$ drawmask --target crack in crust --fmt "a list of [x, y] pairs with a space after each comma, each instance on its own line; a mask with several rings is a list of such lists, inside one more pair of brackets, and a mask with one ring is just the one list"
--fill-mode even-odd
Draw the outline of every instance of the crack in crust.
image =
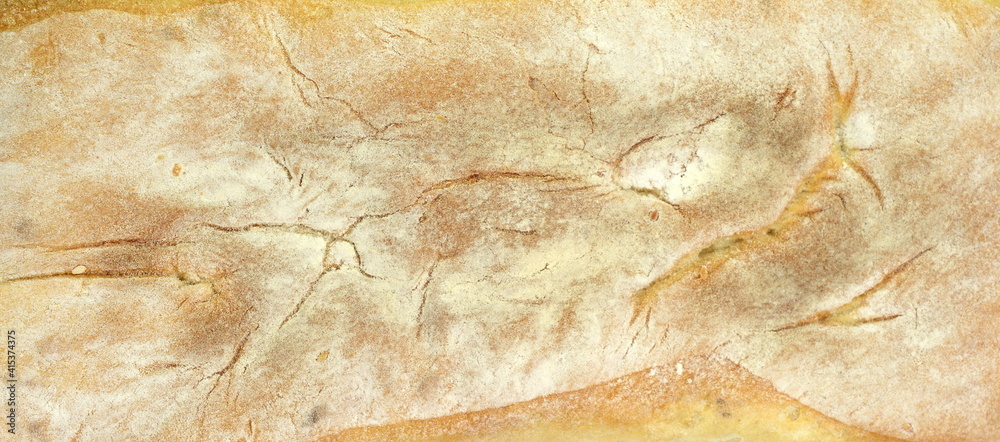
[[[200, 417], [199, 424], [199, 436], [201, 436], [205, 429], [205, 422], [206, 414], [203, 409], [219, 385], [222, 379], [239, 361], [243, 356], [245, 348], [253, 333], [259, 329], [259, 324], [246, 333], [234, 349], [233, 355], [224, 367], [204, 377], [199, 383], [210, 378], [215, 378], [211, 387], [207, 393], [204, 400], [198, 407], [197, 412]], [[242, 323], [253, 308], [249, 307], [244, 313], [240, 321]], [[230, 387], [232, 379], [230, 376]], [[227, 391], [227, 401], [229, 400]]]
[[801, 320], [772, 330], [774, 332], [788, 330], [805, 326], [810, 324], [852, 326], [891, 320], [902, 316], [902, 314], [894, 314], [875, 317], [860, 317], [860, 310], [868, 304], [870, 296], [884, 289], [892, 282], [906, 272], [918, 258], [933, 249], [933, 247], [923, 250], [888, 272], [874, 285], [855, 297], [850, 301], [836, 308], [819, 312]]
[[[381, 126], [376, 125], [371, 119], [367, 117], [350, 102], [342, 98], [323, 94], [323, 87], [314, 79], [301, 70], [293, 59], [287, 46], [270, 21], [264, 16], [263, 23], [276, 42], [284, 63], [293, 75], [293, 83], [303, 103], [310, 108], [315, 108], [317, 103], [326, 105], [330, 102], [335, 102], [343, 107], [359, 122], [366, 127], [367, 136], [349, 137], [353, 139], [350, 146], [365, 140], [375, 140], [382, 139], [383, 134], [390, 129], [407, 125], [425, 123], [435, 121], [435, 118], [427, 118], [410, 121], [403, 121], [389, 122]], [[301, 85], [296, 79], [304, 80], [309, 83], [314, 91], [315, 99], [310, 99]], [[285, 168], [289, 175], [292, 175], [286, 165], [275, 159], [276, 163]], [[411, 31], [407, 30], [410, 34], [417, 35]], [[289, 176], [289, 181], [294, 181], [291, 176]], [[301, 186], [301, 176], [298, 182]]]
[[9, 247], [21, 249], [42, 249], [42, 253], [55, 252], [61, 252], [92, 248], [120, 246], [166, 247], [175, 247], [184, 244], [191, 244], [186, 242], [153, 240], [140, 238], [127, 238], [123, 239], [107, 240], [94, 242], [59, 245], [54, 245], [41, 243], [13, 245]]
[[[854, 70], [851, 84], [842, 92], [833, 70], [832, 63], [828, 58], [827, 63], [828, 79], [828, 87], [834, 92], [834, 97], [832, 113], [836, 140], [836, 145], [844, 165], [857, 173], [872, 189], [879, 203], [880, 208], [884, 208], [884, 197], [883, 192], [869, 172], [861, 166], [851, 157], [855, 149], [848, 147], [846, 132], [846, 123], [854, 104], [858, 85], [858, 71]], [[848, 52], [853, 56], [848, 47]]]
[[21, 281], [40, 280], [59, 278], [100, 279], [132, 279], [155, 278], [172, 278], [178, 280], [184, 285], [192, 285], [207, 282], [199, 278], [194, 280], [191, 275], [175, 269], [134, 269], [130, 270], [119, 270], [93, 271], [89, 270], [85, 273], [75, 273], [71, 271], [19, 276], [2, 280], [0, 283], [9, 283]]
[[636, 142], [624, 150], [613, 163], [614, 166], [620, 168], [623, 161], [629, 156], [641, 147], [649, 143], [655, 142], [684, 135], [697, 135], [703, 133], [707, 126], [717, 121], [722, 117], [728, 114], [728, 110], [717, 113], [717, 114], [697, 124], [691, 128], [680, 131], [667, 134], [657, 134], [651, 135]]
[[690, 251], [682, 256], [668, 272], [637, 292], [633, 298], [634, 311], [630, 323], [634, 324], [638, 318], [644, 314], [648, 316], [656, 301], [668, 289], [691, 276], [700, 279], [706, 279], [710, 272], [718, 268], [730, 259], [746, 251], [787, 240], [789, 233], [804, 220], [825, 210], [817, 196], [823, 191], [827, 183], [838, 179], [841, 170], [846, 168], [855, 171], [872, 187], [881, 208], [883, 203], [883, 193], [869, 173], [851, 158], [854, 149], [850, 147], [845, 139], [845, 123], [853, 106], [858, 85], [857, 70], [850, 85], [842, 92], [833, 70], [832, 63], [827, 60], [828, 86], [832, 91], [831, 110], [832, 126], [835, 138], [828, 155], [807, 174], [797, 187], [795, 192], [777, 218], [771, 223], [760, 228], [722, 236], [701, 247]]
[[416, 335], [419, 339], [423, 335], [424, 317], [424, 311], [428, 298], [428, 287], [430, 284], [435, 270], [443, 258], [439, 257], [429, 268], [426, 272], [423, 283], [417, 286], [414, 291], [420, 291], [420, 302], [417, 310], [416, 319]]

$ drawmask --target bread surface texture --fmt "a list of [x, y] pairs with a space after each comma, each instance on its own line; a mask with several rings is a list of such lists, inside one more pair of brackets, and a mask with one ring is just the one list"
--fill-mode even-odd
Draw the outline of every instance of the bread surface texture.
[[4, 312], [0, 326], [16, 332], [16, 434], [18, 440], [732, 440], [997, 440], [1000, 432], [1000, 8], [990, 2], [947, 0], [851, 1], [320, 1], [14, 1], [0, 1], [0, 293]]

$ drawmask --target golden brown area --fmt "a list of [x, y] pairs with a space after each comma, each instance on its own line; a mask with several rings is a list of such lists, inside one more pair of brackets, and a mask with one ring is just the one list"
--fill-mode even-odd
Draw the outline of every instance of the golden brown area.
[[326, 437], [329, 441], [388, 440], [430, 440], [441, 441], [464, 440], [520, 441], [529, 440], [668, 440], [680, 438], [723, 438], [739, 436], [746, 440], [877, 441], [894, 439], [857, 429], [826, 416], [775, 390], [770, 384], [731, 362], [696, 358], [679, 361], [674, 367], [657, 367], [580, 390], [547, 396], [510, 406], [419, 421], [411, 421], [379, 427], [355, 428]]
[[[154, 0], [146, 1], [124, 0], [6, 0], [0, 3], [0, 31], [14, 30], [43, 20], [57, 14], [69, 12], [79, 12], [96, 9], [105, 9], [135, 14], [151, 15], [156, 14], [170, 14], [205, 5], [230, 3], [235, 0]], [[280, 4], [296, 11], [296, 17], [312, 19], [330, 16], [337, 8], [337, 4], [344, 1], [330, 0], [276, 0], [267, 3]], [[347, 0], [353, 3], [364, 3], [387, 6], [403, 6], [436, 2], [433, 0]]]
[[[228, 3], [241, 0], [154, 0], [146, 1], [124, 0], [6, 0], [0, 3], [0, 31], [14, 30], [38, 22], [56, 14], [68, 12], [78, 12], [96, 9], [105, 9], [136, 14], [170, 14], [205, 5]], [[441, 3], [446, 2], [441, 0], [272, 0], [268, 2], [281, 5], [295, 11], [294, 17], [305, 19], [318, 19], [331, 17], [337, 9], [337, 3], [364, 3], [385, 6], [413, 6], [432, 3]], [[1000, 0], [939, 0], [943, 7], [958, 12], [968, 10], [971, 3], [979, 2], [1000, 7]]]
[[106, 9], [136, 14], [167, 14], [181, 11], [207, 4], [226, 3], [228, 0], [162, 0], [144, 1], [122, 0], [72, 0], [68, 1], [48, 0], [5, 0], [0, 7], [0, 30], [4, 31], [17, 29], [45, 19], [54, 15], [67, 12], [78, 12], [96, 9]]

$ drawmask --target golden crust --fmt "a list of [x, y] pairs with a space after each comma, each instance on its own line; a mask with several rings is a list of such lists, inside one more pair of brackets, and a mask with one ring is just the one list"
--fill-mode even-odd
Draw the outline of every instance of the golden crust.
[[476, 411], [427, 420], [411, 421], [380, 427], [362, 427], [341, 432], [324, 439], [333, 441], [390, 440], [550, 440], [554, 438], [581, 440], [669, 440], [697, 438], [725, 438], [737, 435], [750, 440], [832, 440], [877, 441], [893, 439], [852, 428], [823, 415], [774, 390], [772, 386], [729, 361], [690, 358], [665, 367], [656, 367], [580, 390], [546, 396], [529, 401], [495, 409]]

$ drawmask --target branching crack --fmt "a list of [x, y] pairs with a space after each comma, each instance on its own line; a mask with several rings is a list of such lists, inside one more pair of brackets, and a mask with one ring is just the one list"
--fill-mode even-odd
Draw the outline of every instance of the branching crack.
[[374, 279], [382, 279], [365, 271], [361, 256], [356, 244], [346, 237], [363, 221], [370, 218], [382, 218], [397, 212], [391, 212], [387, 214], [364, 215], [356, 218], [343, 232], [339, 234], [302, 224], [280, 223], [253, 223], [240, 226], [226, 226], [209, 223], [201, 223], [202, 226], [225, 232], [244, 232], [259, 229], [275, 229], [291, 233], [316, 237], [322, 239], [325, 243], [323, 255], [324, 259], [324, 273], [341, 269], [339, 265], [325, 263], [325, 259], [329, 254], [333, 243], [340, 241], [350, 244], [354, 252], [358, 270], [363, 276]]
[[[363, 124], [370, 133], [366, 136], [361, 137], [357, 137], [351, 145], [363, 140], [381, 139], [382, 135], [389, 129], [409, 124], [417, 124], [438, 120], [434, 118], [425, 118], [414, 121], [394, 122], [390, 122], [380, 127], [375, 124], [347, 100], [333, 96], [323, 95], [321, 87], [319, 83], [304, 73], [294, 62], [286, 46], [283, 41], [277, 34], [272, 31], [282, 53], [286, 64], [296, 76], [308, 82], [312, 85], [318, 99], [328, 101], [333, 101], [345, 107], [357, 120]], [[310, 107], [314, 107], [301, 88], [296, 84], [303, 102]]]
[[873, 317], [860, 317], [860, 310], [869, 304], [869, 299], [873, 294], [882, 290], [908, 270], [914, 261], [934, 248], [932, 247], [923, 250], [888, 272], [876, 283], [871, 287], [853, 298], [847, 303], [833, 309], [820, 312], [796, 322], [771, 330], [775, 332], [787, 330], [806, 326], [811, 324], [853, 326], [890, 320], [902, 316], [902, 314], [896, 314]]
[[[321, 100], [332, 100], [346, 107], [351, 114], [353, 115], [374, 134], [369, 137], [377, 137], [385, 130], [389, 128], [393, 123], [391, 123], [382, 128], [376, 126], [352, 105], [347, 101], [339, 98], [323, 95], [321, 87], [318, 82], [310, 77], [298, 67], [292, 58], [288, 49], [282, 38], [272, 28], [271, 32], [281, 51], [281, 53], [287, 67], [298, 77], [310, 83], [313, 87], [317, 98]], [[296, 84], [301, 98], [306, 105], [310, 107], [314, 107], [311, 101], [306, 96], [302, 88]]]
[[[314, 80], [299, 69], [292, 59], [287, 47], [284, 42], [278, 34], [272, 30], [272, 34], [280, 47], [282, 55], [287, 67], [300, 78], [305, 80], [312, 84], [315, 89], [316, 94], [319, 98], [323, 98], [319, 84]], [[312, 107], [314, 106], [307, 98], [302, 88], [295, 84], [299, 91], [300, 97], [307, 106]]]
[[828, 57], [827, 64], [827, 76], [828, 86], [833, 93], [833, 121], [837, 147], [842, 162], [861, 177], [871, 188], [879, 203], [880, 207], [884, 207], [884, 196], [880, 187], [868, 171], [856, 162], [853, 158], [853, 154], [856, 149], [850, 148], [847, 143], [846, 124], [853, 108], [859, 82], [857, 69], [853, 71], [853, 78], [846, 90], [842, 91], [833, 69], [832, 62]]
[[345, 237], [350, 234], [353, 230], [366, 217], [359, 217], [340, 235], [335, 237], [327, 232], [321, 231], [327, 234], [323, 237], [326, 241], [324, 252], [324, 258], [323, 269], [316, 278], [311, 281], [306, 291], [291, 312], [282, 320], [277, 329], [280, 330], [290, 319], [296, 315], [314, 292], [317, 286], [324, 276], [330, 272], [342, 268], [338, 265], [333, 263], [327, 264], [326, 259], [329, 255], [333, 243], [337, 241], [343, 241], [351, 245], [355, 254], [356, 262], [359, 272], [364, 276], [375, 279], [376, 277], [366, 272], [363, 268], [360, 255], [356, 246], [353, 242], [346, 239]]
[[[204, 377], [203, 380], [214, 377], [216, 378], [212, 386], [206, 395], [206, 402], [212, 395], [219, 385], [222, 378], [238, 363], [244, 352], [247, 343], [254, 332], [259, 329], [259, 324], [246, 333], [237, 345], [231, 358], [225, 366], [218, 370]], [[250, 307], [244, 312], [243, 319], [254, 308]], [[199, 413], [201, 408], [205, 403], [203, 402], [199, 407]]]
[[[279, 151], [268, 143], [264, 150], [270, 159], [284, 171], [289, 182], [295, 182], [294, 174], [288, 164], [289, 163], [286, 157], [282, 154], [280, 160], [278, 157]], [[301, 187], [303, 177], [300, 175], [298, 182]]]
[[849, 167], [861, 176], [864, 181], [871, 187], [875, 196], [879, 203], [880, 208], [884, 208], [884, 196], [882, 191], [872, 176], [863, 168], [851, 159], [844, 161]]
[[[832, 70], [832, 65], [828, 62], [830, 88], [833, 93], [833, 126], [836, 138], [828, 155], [805, 176], [797, 187], [795, 192], [777, 218], [769, 224], [755, 230], [744, 231], [719, 237], [707, 244], [690, 251], [679, 258], [670, 270], [634, 295], [634, 311], [631, 320], [632, 324], [643, 313], [653, 308], [653, 304], [669, 288], [690, 276], [706, 278], [710, 272], [741, 253], [753, 248], [785, 240], [789, 231], [806, 219], [824, 211], [818, 196], [828, 182], [837, 179], [840, 171], [846, 167], [870, 178], [867, 173], [850, 159], [851, 151], [844, 142], [843, 127], [856, 95], [857, 77], [846, 91], [841, 91]], [[881, 191], [873, 180], [866, 179], [873, 187], [881, 202]]]
[[730, 112], [728, 111], [722, 111], [690, 128], [681, 131], [663, 135], [651, 135], [633, 144], [626, 149], [619, 155], [617, 160], [614, 162], [614, 166], [620, 167], [625, 158], [632, 154], [639, 148], [646, 144], [667, 139], [685, 135], [691, 135], [700, 134], [704, 131], [705, 127], [715, 122]]
[[[501, 172], [475, 172], [460, 178], [441, 181], [424, 189], [414, 202], [396, 210], [379, 214], [366, 214], [358, 217], [340, 234], [297, 223], [254, 223], [237, 226], [228, 226], [210, 223], [200, 223], [201, 226], [224, 232], [245, 232], [260, 229], [275, 229], [286, 232], [320, 238], [325, 242], [323, 268], [319, 275], [310, 283], [309, 287], [289, 314], [281, 322], [278, 327], [279, 330], [298, 313], [309, 298], [315, 291], [317, 285], [324, 276], [331, 271], [340, 269], [342, 265], [335, 263], [327, 263], [326, 259], [330, 254], [331, 248], [335, 242], [342, 241], [351, 244], [359, 273], [368, 278], [381, 279], [365, 270], [361, 255], [356, 244], [347, 238], [356, 227], [366, 220], [387, 217], [428, 201], [429, 194], [458, 186], [470, 185], [483, 181], [510, 179], [527, 179], [538, 180], [546, 183], [572, 181], [574, 179], [547, 174], [524, 172]], [[422, 291], [422, 299], [417, 318], [422, 317], [424, 304], [426, 300], [426, 286], [437, 264], [435, 262], [428, 274], [428, 279]], [[497, 230], [524, 235], [533, 235], [535, 230], [509, 229], [498, 228]], [[418, 335], [421, 331], [422, 325], [418, 323]], [[579, 189], [589, 188], [593, 186], [586, 186]]]

